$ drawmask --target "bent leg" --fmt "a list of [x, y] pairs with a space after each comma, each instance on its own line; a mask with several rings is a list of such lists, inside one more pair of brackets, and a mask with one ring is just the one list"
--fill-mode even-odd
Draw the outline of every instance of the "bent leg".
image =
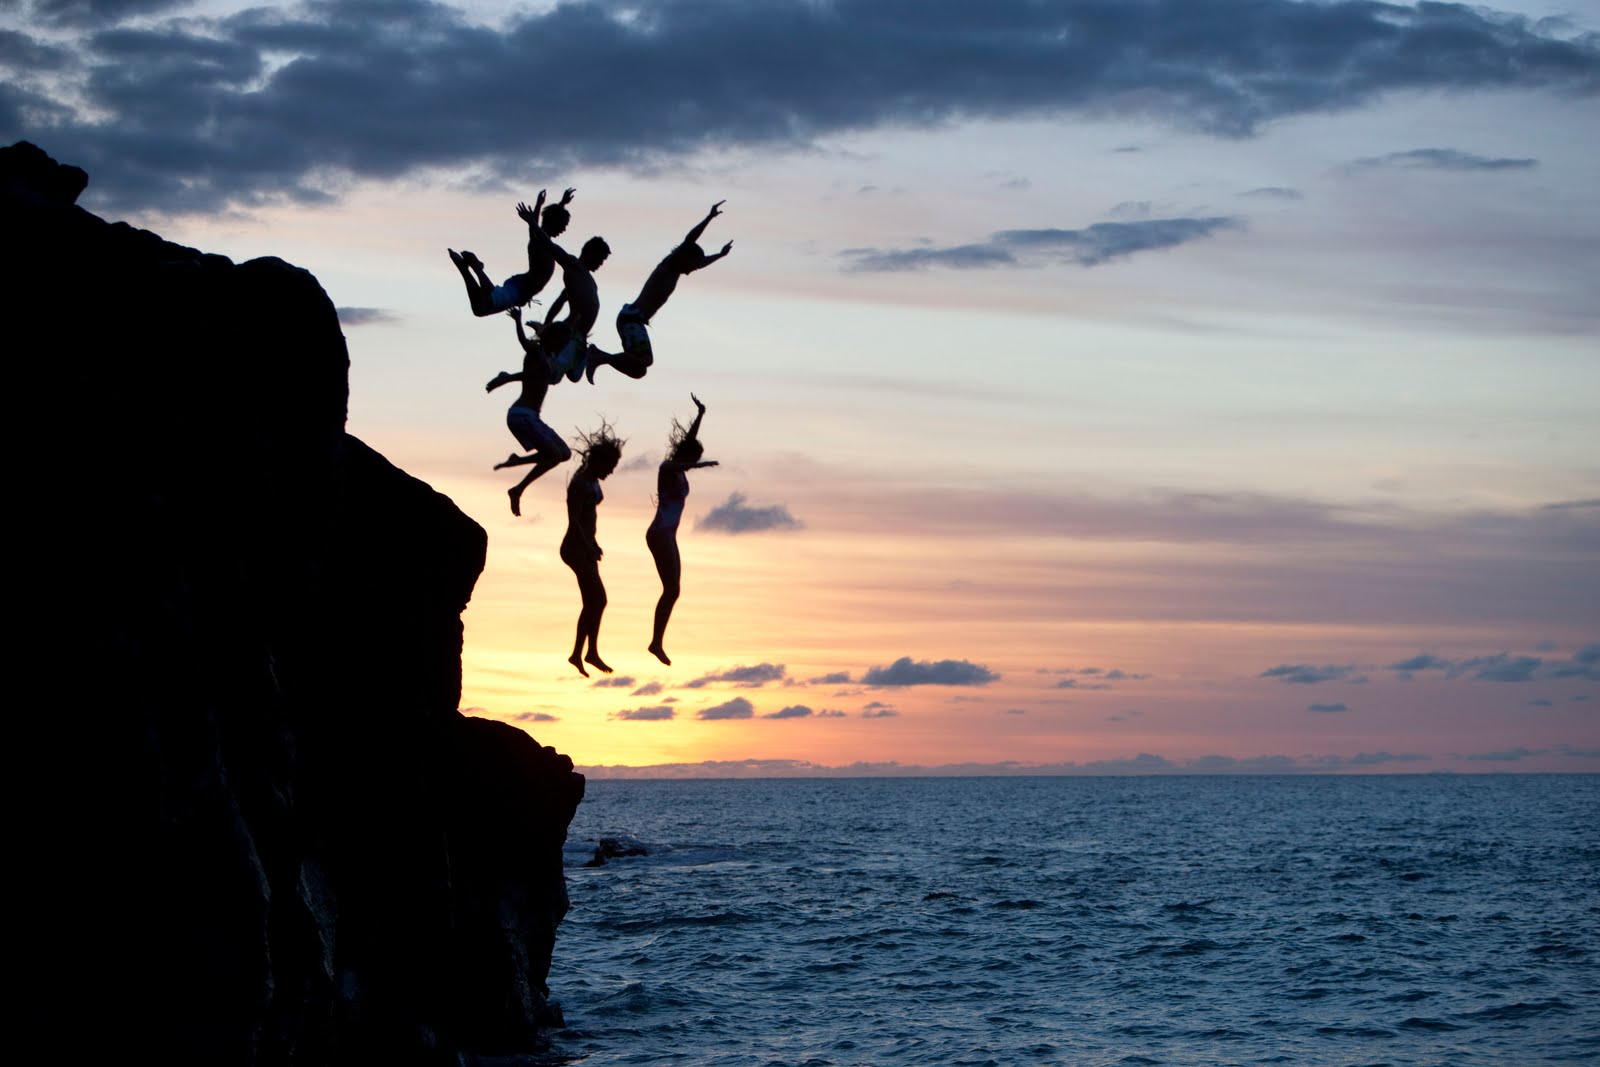
[[541, 453], [535, 456], [520, 457], [521, 463], [532, 462], [536, 465], [517, 485], [508, 490], [513, 514], [520, 517], [520, 499], [527, 487], [571, 456], [569, 451], [567, 456], [556, 458]]
[[615, 354], [603, 354], [602, 364], [611, 366], [627, 376], [636, 380], [644, 377], [648, 368], [653, 364], [653, 351], [646, 323], [633, 312], [631, 303], [619, 315], [617, 321], [617, 331], [623, 345], [623, 351]]
[[[447, 249], [452, 262], [458, 270], [465, 285], [471, 308], [475, 316], [482, 317], [488, 314], [484, 289], [469, 269], [469, 262], [463, 254]], [[481, 268], [477, 274], [482, 275]], [[475, 257], [471, 262], [476, 262]]]

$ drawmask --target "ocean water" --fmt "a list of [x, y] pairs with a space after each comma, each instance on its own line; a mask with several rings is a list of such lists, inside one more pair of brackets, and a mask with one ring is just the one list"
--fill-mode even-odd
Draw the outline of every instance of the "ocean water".
[[[559, 934], [550, 983], [568, 1024], [551, 1039], [556, 1063], [863, 1065], [1573, 1064], [1600, 1061], [1600, 776], [988, 778], [713, 781], [592, 781], [566, 847], [572, 909]], [[584, 868], [599, 837], [616, 837], [650, 852]]]

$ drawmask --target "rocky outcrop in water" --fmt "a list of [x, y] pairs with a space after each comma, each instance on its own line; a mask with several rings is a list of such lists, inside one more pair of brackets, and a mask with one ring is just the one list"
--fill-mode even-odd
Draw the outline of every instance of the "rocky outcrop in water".
[[484, 561], [486, 533], [448, 500], [345, 433], [348, 358], [333, 305], [311, 274], [271, 257], [235, 264], [75, 207], [86, 176], [25, 143], [0, 150], [1, 279], [21, 440], [20, 583], [29, 612], [20, 663], [41, 688], [19, 717], [15, 870], [28, 872], [27, 952], [15, 969], [43, 1007], [25, 1023], [39, 1043], [86, 1063], [99, 1051], [171, 1064], [459, 1063], [536, 1048], [538, 1029], [557, 1017], [545, 990], [556, 926], [567, 908], [560, 849], [585, 783], [568, 759], [510, 726], [459, 714], [462, 613]]

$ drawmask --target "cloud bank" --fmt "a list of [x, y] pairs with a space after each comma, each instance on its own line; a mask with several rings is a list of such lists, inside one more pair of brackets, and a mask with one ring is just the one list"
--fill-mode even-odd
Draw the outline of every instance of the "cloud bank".
[[[492, 26], [429, 0], [325, 0], [129, 25], [118, 20], [176, 10], [167, 0], [33, 0], [26, 25], [0, 52], [11, 60], [0, 84], [0, 136], [29, 139], [94, 174], [94, 206], [199, 212], [278, 199], [325, 201], [353, 179], [393, 179], [436, 169], [532, 184], [584, 166], [644, 171], [712, 149], [806, 149], [843, 133], [988, 120], [1140, 117], [1218, 137], [1248, 137], [1276, 119], [1363, 107], [1386, 93], [1520, 89], [1592, 94], [1600, 83], [1600, 42], [1521, 17], [1463, 5], [1277, 0], [1066, 0], [978, 5], [962, 0], [766, 0], [666, 0], [641, 7], [590, 0], [514, 12]], [[538, 112], [536, 137], [519, 102], [538, 87], [579, 87]], [[76, 33], [65, 45], [50, 37], [51, 30]]]

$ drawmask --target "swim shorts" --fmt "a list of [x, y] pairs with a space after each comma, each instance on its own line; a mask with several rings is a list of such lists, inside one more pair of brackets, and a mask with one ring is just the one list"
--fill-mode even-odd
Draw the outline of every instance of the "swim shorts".
[[507, 278], [503, 284], [494, 287], [490, 292], [490, 308], [492, 312], [501, 312], [526, 305], [531, 299], [533, 294], [529, 290], [527, 274], [517, 274]]
[[653, 352], [646, 321], [638, 312], [632, 303], [623, 306], [618, 315], [616, 322], [616, 328], [626, 354], [637, 359], [645, 366], [653, 365]]
[[539, 413], [528, 407], [514, 405], [507, 411], [507, 427], [526, 452], [536, 452], [562, 463], [571, 457], [570, 447], [556, 432], [541, 420]]
[[556, 384], [564, 374], [571, 382], [577, 382], [582, 376], [587, 364], [588, 343], [586, 337], [573, 336], [551, 361], [550, 384]]

